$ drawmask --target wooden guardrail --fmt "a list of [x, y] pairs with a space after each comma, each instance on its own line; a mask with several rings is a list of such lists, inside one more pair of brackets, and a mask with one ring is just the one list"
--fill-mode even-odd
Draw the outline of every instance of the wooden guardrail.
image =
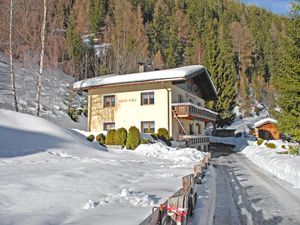
[[201, 184], [204, 174], [205, 170], [208, 166], [211, 159], [211, 153], [207, 153], [203, 159], [197, 164], [193, 168], [193, 174], [182, 177], [182, 187], [176, 193], [169, 197], [167, 201], [159, 206], [153, 207], [152, 212], [140, 225], [186, 225], [188, 219], [192, 214], [196, 204], [197, 198], [197, 193], [195, 190], [195, 184]]

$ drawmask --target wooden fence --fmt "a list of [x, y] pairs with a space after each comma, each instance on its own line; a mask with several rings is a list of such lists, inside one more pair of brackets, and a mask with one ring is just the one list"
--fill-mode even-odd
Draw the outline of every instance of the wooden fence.
[[174, 194], [168, 198], [168, 200], [159, 206], [153, 207], [152, 212], [140, 225], [186, 225], [188, 219], [192, 214], [196, 204], [197, 197], [197, 193], [194, 188], [196, 184], [201, 184], [204, 174], [205, 170], [208, 166], [211, 159], [211, 153], [208, 153], [200, 162], [195, 165], [194, 164], [193, 173], [186, 176], [182, 177], [182, 187]]

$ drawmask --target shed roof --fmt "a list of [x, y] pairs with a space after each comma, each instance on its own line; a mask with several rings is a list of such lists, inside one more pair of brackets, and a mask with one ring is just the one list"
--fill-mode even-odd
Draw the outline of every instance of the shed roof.
[[277, 120], [276, 120], [272, 118], [266, 118], [261, 120], [260, 120], [255, 123], [254, 122], [253, 128], [257, 128], [269, 123], [277, 123]]
[[161, 70], [148, 72], [127, 74], [122, 75], [114, 74], [101, 76], [84, 80], [78, 81], [73, 84], [73, 89], [78, 90], [86, 90], [91, 88], [108, 86], [115, 85], [113, 86], [128, 84], [128, 85], [132, 84], [150, 82], [173, 81], [185, 81], [193, 78], [195, 82], [199, 87], [202, 90], [204, 99], [209, 100], [216, 99], [217, 95], [216, 90], [206, 68], [200, 65], [192, 65], [190, 66], [181, 67], [173, 69]]

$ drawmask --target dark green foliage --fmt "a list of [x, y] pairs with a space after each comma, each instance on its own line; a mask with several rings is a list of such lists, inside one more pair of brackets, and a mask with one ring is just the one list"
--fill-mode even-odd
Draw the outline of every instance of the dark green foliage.
[[279, 92], [279, 99], [278, 103], [282, 110], [281, 112], [276, 114], [279, 123], [278, 124], [280, 131], [285, 134], [290, 135], [297, 141], [300, 141], [300, 71], [300, 1], [298, 0], [293, 3], [291, 11], [291, 21], [288, 25], [288, 35], [285, 35], [279, 48], [277, 54], [279, 55], [278, 60], [277, 71], [275, 71], [274, 83], [276, 87]]
[[68, 108], [67, 111], [67, 113], [73, 121], [77, 122], [79, 117], [77, 112], [76, 109], [72, 108]]
[[276, 147], [277, 146], [273, 143], [270, 143], [266, 142], [265, 145], [266, 146], [269, 148], [275, 149]]
[[140, 140], [140, 133], [139, 129], [134, 126], [133, 126], [131, 127], [130, 127], [127, 139], [126, 146], [127, 149], [131, 149], [133, 150], [137, 148], [139, 144]]
[[105, 141], [105, 144], [108, 145], [116, 145], [116, 130], [114, 129], [112, 129], [108, 131], [107, 134]]
[[119, 128], [118, 130], [117, 128], [116, 137], [116, 144], [119, 145], [125, 146], [126, 144], [127, 134], [127, 130], [124, 128]]
[[140, 144], [149, 144], [149, 141], [148, 140], [143, 138], [142, 140], [141, 138]]
[[255, 142], [259, 145], [261, 145], [262, 144], [264, 140], [260, 138]]
[[284, 149], [286, 149], [286, 146], [284, 145], [280, 146]]
[[151, 133], [151, 137], [155, 140], [158, 140], [158, 135], [154, 133], [152, 135]]
[[89, 135], [87, 138], [87, 140], [91, 142], [94, 141], [95, 137], [94, 135]]
[[159, 139], [163, 141], [169, 146], [171, 146], [171, 142], [169, 137], [169, 133], [167, 129], [163, 128], [159, 128], [158, 130], [158, 134], [157, 135]]
[[96, 136], [96, 141], [99, 142], [99, 143], [104, 145], [105, 144], [105, 140], [106, 138], [104, 134], [101, 133]]

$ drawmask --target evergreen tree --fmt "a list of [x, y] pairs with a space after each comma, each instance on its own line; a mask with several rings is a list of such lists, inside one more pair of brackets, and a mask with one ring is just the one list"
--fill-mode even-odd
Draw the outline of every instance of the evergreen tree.
[[283, 41], [282, 48], [280, 49], [281, 57], [278, 68], [278, 73], [275, 78], [275, 84], [280, 95], [278, 103], [282, 110], [282, 113], [277, 113], [277, 117], [279, 122], [279, 127], [282, 132], [289, 135], [293, 136], [295, 140], [300, 141], [300, 1], [296, 0], [293, 5], [291, 13], [291, 21], [288, 27], [288, 34]]

